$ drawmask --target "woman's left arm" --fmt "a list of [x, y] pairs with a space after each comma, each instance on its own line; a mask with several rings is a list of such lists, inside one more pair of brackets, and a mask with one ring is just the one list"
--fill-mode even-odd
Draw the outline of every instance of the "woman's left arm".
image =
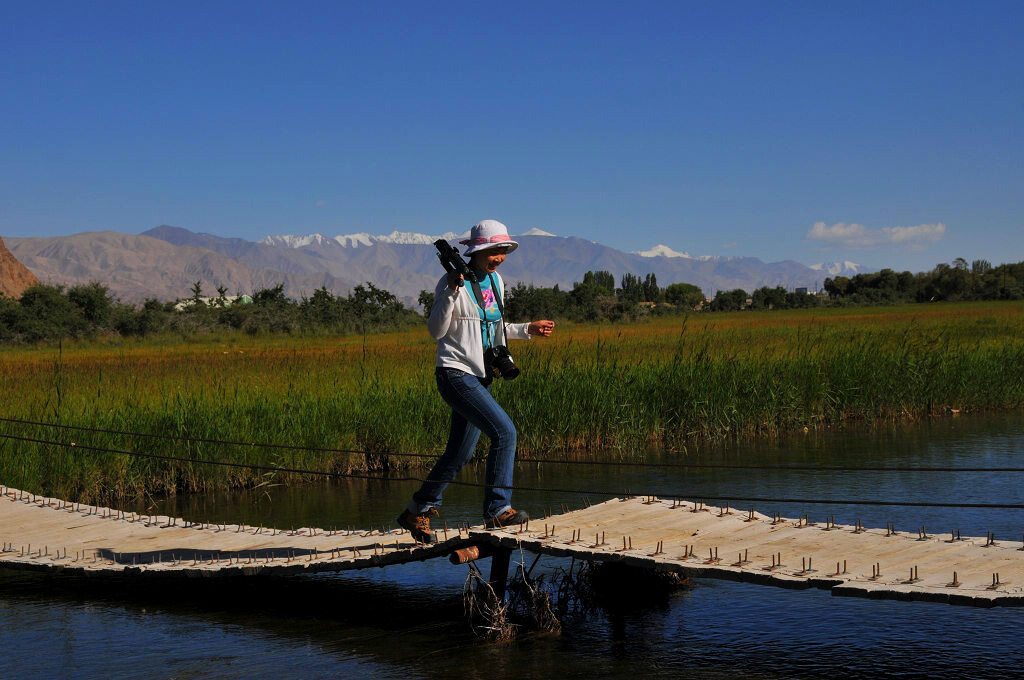
[[[549, 320], [540, 320], [526, 323], [505, 323], [505, 332], [508, 339], [530, 339], [530, 336], [549, 337], [554, 329], [554, 322]], [[499, 293], [504, 300], [504, 281], [498, 276], [499, 289]]]
[[549, 337], [554, 329], [554, 322], [549, 320], [540, 320], [526, 323], [509, 323], [505, 324], [506, 335], [510, 339], [530, 339], [530, 336]]

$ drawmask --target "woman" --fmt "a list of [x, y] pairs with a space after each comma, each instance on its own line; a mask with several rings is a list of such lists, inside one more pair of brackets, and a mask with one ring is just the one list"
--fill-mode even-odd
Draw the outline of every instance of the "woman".
[[469, 240], [461, 240], [480, 285], [481, 301], [459, 273], [449, 274], [438, 282], [428, 324], [431, 335], [438, 340], [435, 375], [440, 394], [452, 409], [451, 427], [446, 449], [397, 521], [419, 541], [432, 544], [435, 540], [430, 528], [430, 517], [437, 516], [443, 491], [464, 464], [471, 459], [481, 431], [491, 439], [485, 474], [484, 515], [487, 528], [514, 525], [527, 520], [527, 513], [513, 509], [510, 502], [516, 441], [514, 424], [488, 391], [493, 375], [485, 363], [485, 350], [504, 343], [505, 338], [527, 339], [531, 336], [549, 337], [555, 324], [549, 320], [517, 324], [503, 322], [500, 312], [504, 290], [502, 280], [495, 270], [519, 244], [509, 238], [506, 226], [495, 220], [483, 220], [472, 227]]

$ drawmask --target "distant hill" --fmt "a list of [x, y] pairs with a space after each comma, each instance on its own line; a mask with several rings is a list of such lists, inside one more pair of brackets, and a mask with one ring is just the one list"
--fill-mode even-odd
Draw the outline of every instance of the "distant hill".
[[[660, 245], [644, 252], [626, 253], [589, 240], [572, 237], [559, 237], [549, 232], [535, 228], [515, 237], [521, 247], [502, 267], [503, 277], [544, 286], [558, 285], [569, 287], [589, 270], [608, 270], [618, 279], [625, 273], [643, 275], [654, 272], [661, 286], [676, 282], [695, 283], [709, 295], [718, 290], [740, 288], [750, 290], [763, 286], [820, 288], [826, 274], [794, 261], [767, 263], [752, 257], [691, 256]], [[425, 262], [417, 251], [400, 251], [406, 259], [399, 271], [395, 271], [393, 258], [399, 245], [428, 244], [437, 238], [455, 239], [452, 233], [436, 236], [394, 231], [390, 235], [346, 234], [332, 237], [321, 234], [267, 236], [261, 243], [287, 247], [344, 263], [350, 277], [369, 278], [376, 272], [383, 280], [394, 281], [392, 291], [407, 297], [417, 292], [402, 280], [419, 274], [431, 287], [439, 274], [435, 258], [427, 257]], [[432, 254], [430, 246], [420, 246]]]
[[288, 294], [294, 297], [308, 295], [322, 285], [331, 289], [348, 290], [354, 283], [328, 273], [296, 273], [270, 267], [254, 267], [208, 248], [175, 244], [149, 236], [106, 231], [81, 233], [69, 236], [45, 238], [9, 238], [10, 249], [42, 282], [72, 285], [97, 281], [106, 284], [114, 294], [125, 302], [140, 302], [148, 297], [169, 300], [187, 297], [194, 282], [200, 281], [206, 293], [214, 293], [217, 286], [224, 286], [229, 294], [249, 293], [256, 289], [283, 283]]
[[[432, 290], [442, 271], [431, 244], [436, 238], [459, 239], [453, 232], [435, 236], [396, 231], [386, 235], [346, 234], [332, 237], [321, 234], [268, 236], [259, 242], [195, 232], [165, 224], [137, 235], [112, 232], [90, 232], [61, 237], [7, 239], [12, 252], [44, 282], [72, 284], [95, 280], [105, 283], [122, 300], [136, 302], [150, 296], [165, 300], [187, 297], [196, 279], [208, 294], [223, 285], [232, 295], [282, 283], [291, 298], [307, 296], [322, 285], [337, 294], [346, 294], [354, 285], [367, 281], [394, 293], [407, 302], [414, 302], [420, 290]], [[768, 263], [753, 257], [692, 256], [660, 245], [641, 253], [626, 253], [586, 239], [558, 236], [536, 228], [514, 237], [521, 245], [500, 270], [507, 280], [568, 288], [589, 270], [608, 270], [619, 280], [624, 273], [655, 274], [661, 287], [676, 282], [693, 283], [710, 295], [719, 290], [742, 288], [749, 291], [762, 286], [819, 287], [827, 276], [850, 272], [850, 265], [860, 271], [872, 271], [847, 262], [837, 270], [834, 262], [810, 267], [791, 260]]]

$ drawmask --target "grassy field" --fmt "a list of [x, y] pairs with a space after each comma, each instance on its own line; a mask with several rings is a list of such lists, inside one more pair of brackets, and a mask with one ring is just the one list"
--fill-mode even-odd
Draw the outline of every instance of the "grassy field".
[[[1024, 303], [968, 303], [890, 307], [692, 315], [628, 325], [560, 325], [552, 339], [513, 344], [511, 350], [523, 373], [516, 382], [496, 384], [494, 392], [519, 427], [521, 458], [549, 451], [629, 457], [653, 444], [681, 452], [698, 439], [737, 436], [771, 436], [787, 430], [848, 422], [914, 418], [947, 412], [1024, 406]], [[137, 432], [374, 451], [374, 455], [302, 452], [148, 439], [113, 434], [74, 432], [0, 423], [0, 433], [163, 454], [341, 471], [425, 465], [430, 461], [387, 456], [386, 451], [438, 454], [448, 430], [448, 410], [436, 393], [433, 376], [434, 344], [424, 329], [365, 337], [319, 338], [225, 336], [182, 344], [168, 339], [0, 349], [0, 416]], [[281, 474], [272, 477], [245, 470], [151, 460], [0, 439], [0, 483], [81, 500], [100, 500], [295, 481]]]

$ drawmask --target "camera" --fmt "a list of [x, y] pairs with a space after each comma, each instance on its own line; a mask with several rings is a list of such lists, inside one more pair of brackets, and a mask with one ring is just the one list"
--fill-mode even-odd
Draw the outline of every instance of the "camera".
[[506, 380], [511, 380], [515, 378], [520, 374], [520, 370], [514, 363], [507, 347], [501, 345], [497, 345], [486, 350], [484, 354], [485, 363], [489, 370], [496, 375], [500, 376]]
[[465, 260], [460, 256], [459, 251], [443, 239], [439, 239], [434, 242], [434, 245], [437, 250], [437, 255], [444, 269], [449, 273], [455, 273], [462, 274], [466, 281], [476, 281], [475, 277]]

